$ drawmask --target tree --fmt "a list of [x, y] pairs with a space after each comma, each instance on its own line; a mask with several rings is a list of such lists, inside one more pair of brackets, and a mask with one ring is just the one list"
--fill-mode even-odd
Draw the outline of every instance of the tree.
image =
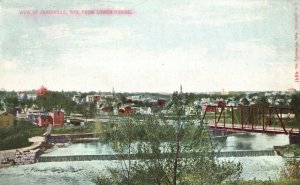
[[96, 115], [97, 111], [96, 104], [95, 102], [87, 103], [87, 102], [82, 104], [78, 104], [76, 108], [76, 112], [77, 112], [83, 115], [86, 119], [87, 120], [88, 118], [92, 118]]
[[266, 96], [259, 96], [255, 103], [256, 107], [257, 106], [267, 107], [271, 105], [270, 104], [268, 101]]
[[43, 109], [49, 112], [54, 110], [52, 109], [64, 109], [67, 115], [68, 114], [73, 111], [75, 110], [76, 103], [74, 102], [69, 98], [64, 95], [64, 93], [51, 91], [41, 96], [38, 96], [34, 103], [40, 108]]
[[283, 173], [283, 177], [291, 179], [295, 179], [300, 181], [300, 161], [298, 161], [294, 159], [293, 161], [289, 161], [285, 170]]
[[292, 95], [290, 105], [293, 109], [295, 113], [296, 117], [296, 120], [299, 121], [300, 119], [300, 93], [299, 93]]
[[248, 99], [244, 97], [241, 102], [244, 104], [242, 105], [248, 106], [250, 103]]
[[34, 101], [30, 99], [24, 99], [26, 100], [21, 100], [19, 103], [23, 111], [24, 110], [26, 113], [27, 111], [28, 110], [25, 110], [33, 106], [33, 103]]
[[116, 157], [122, 161], [121, 168], [113, 168], [109, 169], [110, 177], [104, 176], [100, 176], [97, 180], [98, 185], [106, 183], [111, 184], [219, 184], [226, 179], [233, 175], [238, 176], [241, 171], [241, 166], [228, 162], [219, 163], [215, 157], [216, 148], [211, 141], [209, 130], [196, 119], [185, 116], [185, 109], [182, 94], [175, 92], [172, 97], [171, 118], [167, 118], [162, 115], [158, 116], [136, 117], [127, 117], [127, 122], [123, 122], [111, 133], [112, 137], [113, 148], [118, 154]]
[[12, 109], [18, 106], [19, 105], [19, 101], [17, 96], [7, 96], [4, 100], [5, 105], [7, 109]]

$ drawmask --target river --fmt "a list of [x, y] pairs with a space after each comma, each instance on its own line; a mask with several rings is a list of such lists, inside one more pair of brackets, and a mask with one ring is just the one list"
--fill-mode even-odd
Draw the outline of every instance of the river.
[[[118, 165], [117, 162], [107, 161], [76, 161], [71, 162], [53, 162], [37, 163], [30, 165], [16, 166], [0, 169], [0, 173], [1, 183], [6, 184], [41, 184], [45, 185], [49, 184], [93, 184], [93, 179], [97, 174], [105, 172], [106, 166]], [[241, 175], [241, 179], [249, 180], [254, 178], [264, 180], [273, 179], [277, 179], [284, 167], [285, 163], [284, 159], [278, 156], [263, 156], [259, 157], [241, 157], [219, 158], [220, 161], [229, 160], [242, 163], [243, 171]], [[285, 145], [289, 143], [288, 136], [282, 135], [250, 134], [238, 134], [234, 135], [229, 135], [226, 140], [220, 141], [218, 146], [223, 150], [220, 151], [247, 150], [264, 150], [271, 149], [275, 146]], [[114, 154], [108, 143], [104, 143], [100, 141], [94, 141], [89, 143], [78, 143], [69, 145], [65, 147], [55, 147], [44, 154], [46, 156], [73, 155], [82, 155], [105, 154]]]

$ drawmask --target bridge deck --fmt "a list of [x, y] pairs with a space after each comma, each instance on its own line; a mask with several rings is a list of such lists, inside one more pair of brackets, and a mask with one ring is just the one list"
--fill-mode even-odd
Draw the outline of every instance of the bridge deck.
[[262, 125], [253, 125], [253, 128], [252, 125], [243, 125], [243, 128], [241, 124], [234, 124], [234, 125], [226, 123], [224, 126], [224, 123], [217, 123], [217, 124], [210, 122], [212, 123], [208, 123], [208, 127], [222, 130], [239, 131], [253, 132], [260, 133], [281, 134], [288, 134], [290, 133], [295, 134], [299, 134], [299, 130], [298, 129], [286, 128], [287, 133], [280, 127], [276, 127], [268, 126], [264, 128]]

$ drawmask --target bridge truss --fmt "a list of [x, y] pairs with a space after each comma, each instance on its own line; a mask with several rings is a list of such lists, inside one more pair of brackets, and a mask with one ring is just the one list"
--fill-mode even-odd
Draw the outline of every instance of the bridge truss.
[[211, 128], [216, 129], [222, 129], [236, 131], [242, 131], [264, 133], [281, 134], [285, 134], [289, 135], [294, 134], [300, 135], [300, 123], [296, 122], [294, 110], [290, 108], [276, 107], [247, 106], [220, 106], [208, 105], [205, 110], [202, 117], [202, 121], [207, 122]]

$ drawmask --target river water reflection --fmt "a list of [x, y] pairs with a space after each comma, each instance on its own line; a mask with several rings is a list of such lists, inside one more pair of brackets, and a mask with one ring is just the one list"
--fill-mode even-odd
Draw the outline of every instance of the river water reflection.
[[[279, 146], [288, 144], [289, 142], [288, 136], [284, 135], [269, 135], [257, 133], [244, 133], [242, 134], [229, 135], [226, 140], [220, 139], [215, 142], [220, 149], [221, 147], [221, 151], [249, 150], [264, 150], [273, 149], [273, 146]], [[86, 143], [76, 143], [66, 147], [55, 147], [42, 155], [47, 156], [57, 156], [78, 155], [105, 155], [114, 154], [114, 153], [109, 143], [107, 143], [97, 140]]]
[[289, 144], [289, 139], [287, 135], [270, 135], [258, 133], [238, 133], [240, 134], [229, 135], [226, 140], [222, 142], [218, 142], [220, 148], [224, 151], [246, 150], [266, 150], [273, 149], [273, 146], [280, 146]]

